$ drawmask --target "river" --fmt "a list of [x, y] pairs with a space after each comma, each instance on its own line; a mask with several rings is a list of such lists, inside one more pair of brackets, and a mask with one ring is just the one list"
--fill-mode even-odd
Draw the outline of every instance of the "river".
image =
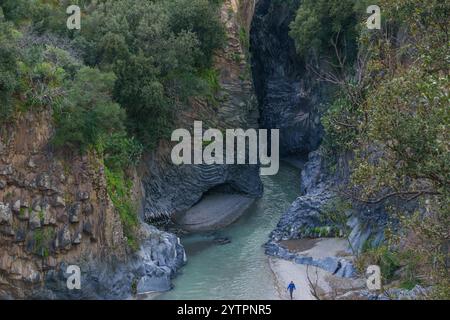
[[[285, 164], [281, 164], [279, 173], [274, 176], [263, 176], [264, 192], [263, 197], [255, 202], [239, 220], [230, 226], [215, 233], [194, 234], [186, 236], [181, 239], [182, 243], [185, 247], [188, 258], [188, 263], [174, 281], [174, 289], [158, 296], [157, 299], [167, 299], [171, 300], [186, 299], [225, 299], [229, 300], [252, 299], [256, 300], [265, 299], [277, 299], [278, 295], [276, 290], [275, 281], [262, 245], [267, 241], [270, 233], [275, 227], [282, 213], [286, 210], [299, 194], [300, 182], [300, 170]], [[231, 240], [230, 244], [220, 245], [213, 241], [218, 237], [225, 237]]]

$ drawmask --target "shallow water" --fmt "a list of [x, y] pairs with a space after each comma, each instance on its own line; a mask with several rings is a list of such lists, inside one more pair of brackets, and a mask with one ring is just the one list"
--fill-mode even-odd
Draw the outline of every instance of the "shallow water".
[[[300, 170], [287, 165], [281, 165], [279, 173], [275, 176], [268, 176], [262, 177], [265, 189], [263, 197], [253, 204], [244, 215], [236, 223], [216, 233], [196, 234], [183, 237], [181, 240], [186, 250], [188, 258], [188, 264], [182, 269], [182, 273], [174, 281], [174, 289], [157, 297], [157, 299], [231, 299], [274, 299], [278, 297], [275, 286], [274, 278], [268, 264], [268, 258], [264, 253], [263, 245], [268, 239], [269, 234], [275, 227], [281, 215], [295, 199], [299, 195], [300, 175]], [[231, 243], [224, 245], [218, 245], [213, 240], [218, 237], [225, 237], [230, 239]]]

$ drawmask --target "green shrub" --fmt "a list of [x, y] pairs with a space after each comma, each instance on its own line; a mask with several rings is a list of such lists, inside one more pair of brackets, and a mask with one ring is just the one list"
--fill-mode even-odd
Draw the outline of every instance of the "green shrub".
[[244, 27], [241, 26], [239, 30], [239, 36], [240, 42], [245, 51], [248, 52], [250, 47], [250, 39], [249, 35], [247, 31]]
[[410, 279], [406, 279], [408, 280], [403, 280], [400, 284], [400, 288], [408, 290], [412, 290], [415, 286], [420, 284], [420, 281], [415, 280], [417, 279], [412, 280]]
[[122, 171], [112, 171], [106, 167], [105, 171], [107, 182], [108, 193], [110, 198], [119, 214], [122, 224], [124, 235], [127, 239], [127, 242], [130, 248], [135, 251], [140, 247], [136, 236], [137, 229], [139, 224], [139, 220], [137, 216], [137, 211], [132, 202], [130, 193], [132, 185], [131, 181], [126, 179]]
[[166, 0], [167, 6], [169, 7], [170, 27], [173, 32], [177, 34], [184, 31], [193, 32], [199, 41], [199, 54], [195, 60], [196, 67], [201, 68], [209, 67], [212, 62], [212, 58], [214, 51], [225, 43], [225, 31], [219, 17], [220, 17], [218, 10], [219, 1], [199, 0]]
[[50, 254], [51, 244], [55, 237], [55, 232], [53, 228], [48, 228], [47, 226], [47, 228], [35, 230], [33, 234], [34, 246], [33, 250], [34, 254], [35, 254], [43, 258], [47, 258]]
[[[15, 30], [11, 24], [5, 23], [1, 14], [0, 75], [0, 114], [3, 121], [14, 112], [12, 97], [15, 93], [24, 93], [26, 100], [19, 102], [30, 108], [45, 105], [57, 105], [56, 119], [57, 125], [56, 144], [84, 149], [95, 144], [104, 133], [110, 134], [111, 128], [102, 120], [106, 115], [114, 125], [122, 122], [119, 128], [126, 126], [130, 134], [135, 136], [148, 148], [155, 147], [160, 139], [168, 137], [172, 129], [176, 112], [191, 96], [202, 95], [209, 98], [210, 93], [201, 76], [201, 70], [210, 68], [214, 51], [224, 43], [225, 35], [218, 10], [222, 1], [196, 0], [176, 0], [144, 1], [124, 0], [95, 2], [87, 0], [74, 0], [73, 3], [83, 7], [83, 29], [78, 32], [68, 31], [65, 25], [67, 14], [58, 1], [3, 0], [1, 4], [4, 19], [14, 22], [17, 28], [23, 25], [37, 33], [55, 35], [70, 40], [88, 64], [104, 71], [104, 78], [80, 70], [81, 64], [73, 59], [65, 51], [58, 48], [45, 49], [38, 45], [31, 45], [23, 49], [23, 58], [15, 52], [11, 35]], [[120, 104], [126, 115], [126, 122], [119, 107], [113, 105], [113, 100], [94, 101], [92, 94], [101, 82], [110, 83], [106, 78], [112, 70], [116, 75], [112, 87], [114, 100]], [[17, 75], [17, 58], [21, 58], [21, 75]], [[84, 86], [79, 81], [80, 73], [86, 76]], [[99, 122], [97, 129], [93, 125], [93, 121]], [[16, 92], [18, 83], [21, 87], [20, 92]]]
[[18, 83], [18, 63], [17, 58], [19, 54], [16, 41], [15, 42], [14, 32], [11, 24], [4, 22], [3, 23], [0, 17], [0, 123], [6, 121], [12, 114], [14, 110], [12, 98], [13, 98], [13, 94], [16, 90]]
[[333, 101], [329, 106], [322, 118], [321, 121], [325, 131], [322, 146], [327, 161], [330, 165], [334, 164], [338, 156], [348, 151], [353, 151], [358, 142], [357, 138], [359, 137], [359, 127], [361, 123], [361, 119], [362, 115], [361, 111], [354, 107], [347, 99], [340, 97]]
[[393, 280], [395, 273], [400, 267], [400, 263], [398, 255], [391, 251], [387, 246], [384, 245], [376, 248], [368, 248], [364, 251], [357, 257], [356, 264], [358, 270], [361, 274], [365, 274], [366, 269], [370, 265], [378, 265], [381, 270], [381, 275], [385, 283]]
[[113, 170], [124, 170], [128, 168], [136, 166], [139, 162], [140, 159], [143, 152], [143, 146], [133, 137], [129, 137], [123, 132], [121, 133], [114, 133], [104, 138], [101, 144], [102, 154], [104, 155], [104, 159], [105, 165], [109, 168]]
[[187, 97], [198, 95], [210, 95], [204, 89], [203, 80], [198, 75], [200, 71], [210, 67], [214, 50], [221, 46], [224, 38], [224, 30], [219, 18], [217, 5], [207, 0], [177, 0], [145, 1], [119, 0], [99, 4], [84, 20], [82, 32], [76, 36], [75, 41], [82, 49], [85, 55], [85, 61], [106, 70], [113, 70], [117, 76], [113, 98], [127, 111], [127, 128], [148, 148], [154, 148], [160, 139], [169, 137], [177, 109], [187, 102]]

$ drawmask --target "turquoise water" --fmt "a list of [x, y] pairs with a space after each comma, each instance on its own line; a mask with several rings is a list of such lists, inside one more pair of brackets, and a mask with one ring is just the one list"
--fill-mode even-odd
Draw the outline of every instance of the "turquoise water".
[[[174, 289], [159, 296], [158, 299], [231, 299], [273, 299], [277, 297], [274, 278], [268, 264], [268, 259], [265, 255], [262, 246], [268, 239], [270, 233], [275, 227], [282, 213], [286, 210], [299, 194], [300, 170], [287, 165], [281, 165], [279, 173], [275, 176], [268, 176], [262, 177], [264, 185], [264, 195], [234, 224], [214, 234], [197, 234], [187, 236], [181, 239], [188, 255], [188, 264], [182, 269], [182, 273], [174, 281]], [[219, 245], [213, 242], [215, 237], [230, 237], [231, 243], [224, 245]]]

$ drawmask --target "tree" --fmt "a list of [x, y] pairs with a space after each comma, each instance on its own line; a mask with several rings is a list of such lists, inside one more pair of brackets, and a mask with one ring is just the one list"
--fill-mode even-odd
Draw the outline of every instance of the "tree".
[[295, 41], [297, 52], [303, 57], [307, 57], [311, 52], [319, 56], [324, 55], [328, 57], [335, 58], [331, 40], [334, 41], [345, 51], [350, 63], [354, 57], [356, 50], [357, 28], [357, 14], [354, 10], [355, 0], [306, 0], [301, 3], [295, 19], [290, 26], [291, 30], [290, 35]]
[[203, 94], [204, 82], [200, 76], [200, 69], [208, 67], [214, 50], [220, 46], [223, 34], [223, 30], [217, 12], [217, 4], [213, 4], [206, 0], [187, 1], [183, 0], [171, 1], [167, 0], [149, 1], [118, 0], [120, 1], [106, 1], [96, 7], [84, 20], [82, 32], [74, 41], [84, 49], [86, 62], [104, 70], [116, 72], [117, 78], [113, 97], [125, 108], [127, 115], [127, 126], [131, 133], [136, 135], [147, 147], [154, 147], [159, 139], [168, 136], [175, 112], [191, 96]]
[[217, 5], [208, 0], [176, 0], [174, 1], [168, 1], [170, 8], [170, 26], [174, 33], [178, 34], [184, 31], [189, 31], [196, 35], [199, 42], [199, 54], [195, 62], [196, 66], [200, 67], [209, 67], [211, 62], [211, 58], [215, 50], [223, 45], [225, 38], [225, 32], [221, 22], [218, 17]]
[[56, 117], [57, 129], [54, 139], [55, 146], [63, 146], [76, 147], [85, 150], [88, 146], [96, 145], [101, 138], [116, 132], [120, 132], [124, 130], [124, 124], [125, 112], [118, 104], [113, 102], [111, 97], [115, 79], [115, 76], [111, 73], [103, 73], [96, 69], [87, 67], [83, 67], [77, 74], [73, 82], [70, 83], [71, 87], [66, 100], [57, 113]]

